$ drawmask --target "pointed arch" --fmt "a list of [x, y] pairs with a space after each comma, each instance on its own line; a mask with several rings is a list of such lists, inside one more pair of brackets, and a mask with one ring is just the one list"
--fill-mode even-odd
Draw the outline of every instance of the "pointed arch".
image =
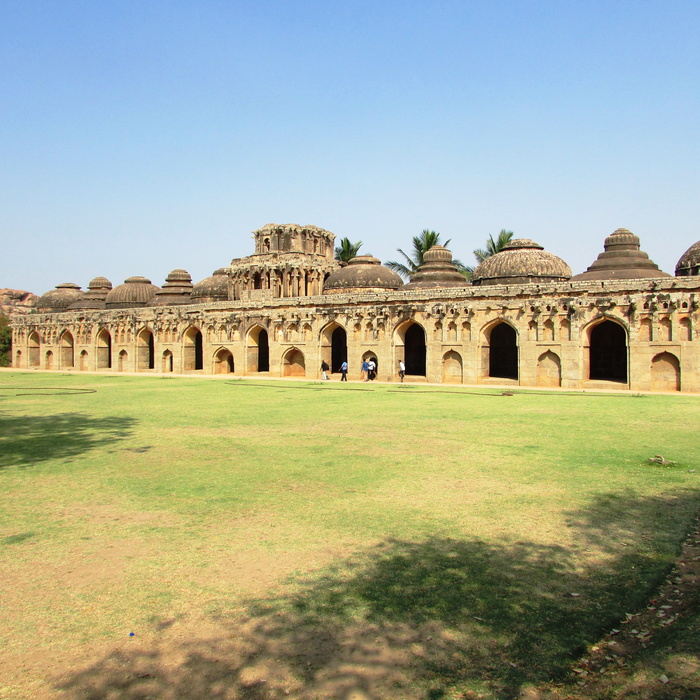
[[32, 332], [28, 339], [28, 367], [40, 367], [40, 338], [38, 332]]
[[451, 350], [444, 354], [442, 362], [442, 379], [443, 383], [452, 383], [461, 384], [463, 380], [463, 364], [461, 354], [453, 350]]
[[192, 324], [183, 334], [183, 345], [184, 371], [197, 371], [203, 369], [203, 335], [200, 329], [196, 326]]
[[256, 324], [247, 331], [246, 338], [246, 371], [251, 372], [269, 372], [269, 344], [268, 331], [260, 325]]
[[136, 337], [137, 355], [136, 359], [137, 363], [136, 370], [139, 371], [153, 370], [155, 367], [155, 345], [154, 334], [150, 328], [145, 327], [139, 331]]
[[403, 359], [406, 367], [406, 374], [414, 376], [426, 376], [426, 355], [427, 351], [425, 330], [422, 325], [412, 319], [408, 319], [396, 326], [394, 333], [394, 342], [397, 352], [397, 360]]
[[325, 326], [321, 331], [321, 359], [329, 364], [332, 372], [338, 373], [343, 362], [347, 362], [348, 356], [348, 351], [347, 332], [344, 326], [334, 321]]
[[561, 361], [559, 355], [549, 350], [539, 356], [537, 368], [537, 385], [545, 387], [561, 387]]
[[73, 368], [75, 360], [74, 355], [74, 339], [72, 334], [68, 330], [64, 330], [59, 339], [60, 351], [60, 369], [69, 368]]
[[627, 330], [619, 321], [604, 317], [592, 322], [586, 329], [586, 333], [588, 345], [589, 379], [619, 382], [627, 383], [628, 379], [628, 353]]
[[112, 341], [110, 332], [105, 327], [99, 331], [96, 339], [97, 353], [97, 369], [111, 369], [112, 365]]
[[173, 354], [170, 349], [166, 349], [163, 353], [161, 359], [161, 371], [164, 373], [172, 373], [174, 370], [174, 361]]
[[519, 359], [518, 336], [516, 329], [509, 323], [503, 319], [499, 319], [484, 329], [487, 371], [486, 376], [490, 377], [519, 380]]
[[214, 374], [223, 374], [234, 373], [234, 360], [232, 352], [228, 349], [224, 347], [220, 347], [215, 353], [213, 358], [214, 364]]
[[282, 359], [282, 375], [286, 377], [302, 377], [306, 376], [305, 356], [297, 347], [292, 347], [286, 351]]
[[128, 352], [123, 348], [118, 355], [117, 368], [119, 372], [127, 371], [128, 365]]
[[54, 355], [52, 351], [48, 350], [45, 355], [45, 370], [49, 370], [53, 369], [53, 363]]
[[681, 371], [679, 359], [674, 354], [667, 352], [663, 352], [653, 357], [651, 364], [651, 389], [654, 391], [680, 391], [681, 385]]

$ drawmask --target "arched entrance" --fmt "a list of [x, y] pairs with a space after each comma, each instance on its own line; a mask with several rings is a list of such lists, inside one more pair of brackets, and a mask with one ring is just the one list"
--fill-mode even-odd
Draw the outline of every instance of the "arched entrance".
[[216, 352], [214, 359], [214, 373], [219, 374], [234, 373], [234, 361], [232, 353], [225, 348], [221, 348]]
[[117, 368], [119, 372], [123, 372], [127, 370], [128, 354], [126, 350], [121, 350], [118, 356]]
[[331, 372], [339, 372], [343, 362], [347, 362], [347, 334], [344, 328], [338, 325], [333, 331], [331, 337], [331, 363], [330, 361]]
[[288, 377], [302, 377], [306, 376], [305, 363], [305, 359], [303, 353], [296, 348], [290, 348], [285, 354], [283, 358], [283, 376]]
[[184, 344], [184, 371], [195, 371], [203, 369], [203, 341], [202, 332], [195, 326], [191, 326], [185, 333], [183, 338]]
[[169, 373], [173, 372], [173, 353], [169, 350], [164, 350], [162, 357], [162, 373]]
[[561, 364], [559, 356], [555, 353], [551, 351], [547, 351], [538, 357], [537, 376], [537, 385], [544, 387], [561, 387]]
[[87, 369], [88, 351], [84, 350], [80, 352], [79, 361], [79, 371], [86, 371]]
[[28, 341], [28, 367], [36, 367], [40, 366], [40, 342], [38, 333], [34, 332], [30, 334]]
[[657, 355], [652, 359], [651, 368], [651, 389], [654, 391], [680, 391], [680, 364], [678, 358], [674, 355], [668, 352], [664, 352]]
[[442, 371], [442, 379], [443, 383], [454, 383], [461, 384], [463, 376], [463, 365], [461, 355], [455, 351], [449, 351], [443, 356]]
[[609, 320], [605, 320], [590, 329], [589, 366], [589, 379], [594, 380], [600, 380], [622, 382], [627, 382], [627, 342], [625, 329], [619, 324]]
[[66, 331], [61, 335], [60, 344], [60, 368], [70, 368], [74, 367], [74, 342], [72, 334], [68, 331]]
[[102, 329], [97, 336], [97, 369], [108, 369], [112, 367], [112, 358], [111, 337], [110, 333], [106, 329]]
[[416, 376], [426, 376], [426, 335], [424, 329], [420, 324], [413, 322], [406, 328], [404, 336], [404, 360], [406, 367], [406, 374]]
[[247, 371], [252, 372], [269, 372], [269, 347], [268, 332], [260, 326], [255, 326], [249, 332], [247, 338]]
[[46, 352], [45, 359], [45, 369], [50, 370], [53, 368], [53, 353], [50, 349]]
[[489, 377], [502, 378], [518, 380], [518, 357], [517, 334], [514, 328], [507, 323], [501, 322], [491, 328], [488, 338], [489, 342]]
[[151, 330], [146, 328], [141, 331], [137, 337], [137, 371], [151, 370], [155, 368], [154, 353], [154, 336]]

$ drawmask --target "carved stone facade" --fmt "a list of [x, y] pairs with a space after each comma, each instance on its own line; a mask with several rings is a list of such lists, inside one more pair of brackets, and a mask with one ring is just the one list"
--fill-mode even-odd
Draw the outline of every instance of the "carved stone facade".
[[[446, 268], [444, 288], [431, 275], [429, 287], [416, 284], [397, 288], [390, 276], [375, 275], [376, 261], [366, 260], [350, 266], [341, 281], [350, 291], [336, 285], [323, 294], [323, 281], [341, 265], [333, 260], [333, 234], [318, 228], [269, 225], [255, 232], [256, 253], [218, 272], [228, 278], [229, 299], [202, 302], [200, 297], [165, 306], [156, 299], [134, 308], [70, 309], [18, 316], [13, 319], [14, 366], [22, 368], [159, 373], [164, 372], [319, 378], [322, 360], [337, 373], [343, 360], [349, 361], [349, 379], [360, 379], [362, 359], [375, 358], [379, 380], [398, 381], [398, 360], [406, 363], [408, 380], [455, 384], [496, 384], [577, 389], [617, 388], [621, 389], [700, 392], [700, 276], [666, 276], [635, 279], [546, 280], [531, 282], [533, 271], [508, 268], [508, 254], [522, 267], [522, 245], [533, 247], [531, 240], [498, 254], [509, 284], [456, 285], [449, 251], [438, 249], [427, 264]], [[386, 278], [386, 290], [375, 287]]]

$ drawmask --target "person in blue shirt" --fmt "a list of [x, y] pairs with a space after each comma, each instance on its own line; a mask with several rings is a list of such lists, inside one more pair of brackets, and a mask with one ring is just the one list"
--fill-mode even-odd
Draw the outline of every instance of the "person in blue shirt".
[[348, 365], [347, 361], [343, 361], [340, 367], [341, 375], [341, 380], [339, 381], [347, 381], [347, 377]]
[[368, 380], [369, 368], [369, 364], [367, 360], [363, 360], [361, 368], [363, 379], [363, 381], [367, 382]]

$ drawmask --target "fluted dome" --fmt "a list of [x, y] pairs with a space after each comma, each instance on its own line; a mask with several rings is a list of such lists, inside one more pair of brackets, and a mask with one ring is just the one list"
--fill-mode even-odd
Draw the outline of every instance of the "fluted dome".
[[158, 290], [153, 298], [148, 302], [148, 306], [165, 306], [191, 303], [190, 298], [193, 288], [190, 274], [185, 269], [175, 269], [169, 273], [163, 286]]
[[208, 277], [194, 285], [190, 298], [190, 303], [194, 303], [224, 301], [228, 300], [229, 277], [227, 268], [220, 268], [215, 270], [212, 276]]
[[323, 294], [336, 294], [345, 293], [394, 290], [402, 287], [403, 282], [399, 275], [382, 265], [380, 260], [370, 255], [361, 255], [351, 259], [346, 266], [331, 273], [325, 281], [323, 288]]
[[108, 293], [105, 300], [106, 308], [110, 309], [144, 307], [153, 298], [159, 288], [151, 283], [151, 280], [140, 276], [128, 277], [123, 284], [117, 286]]
[[97, 310], [105, 308], [105, 300], [112, 287], [112, 282], [105, 277], [99, 276], [90, 281], [88, 288], [81, 298], [69, 306], [70, 310]]
[[84, 295], [80, 287], [73, 283], [60, 283], [55, 289], [48, 292], [41, 296], [37, 304], [37, 309], [41, 311], [58, 312], [67, 310], [71, 305], [80, 299]]
[[404, 290], [467, 286], [466, 277], [460, 273], [452, 261], [452, 252], [440, 245], [435, 245], [423, 254], [423, 263], [411, 277], [410, 282], [403, 287]]
[[670, 275], [660, 270], [657, 265], [650, 260], [647, 254], [640, 250], [640, 239], [630, 231], [624, 228], [619, 228], [606, 238], [604, 244], [604, 250], [586, 271], [573, 277], [571, 281], [590, 280], [636, 279], [670, 277]]
[[572, 273], [568, 264], [557, 256], [544, 250], [542, 246], [529, 239], [513, 239], [499, 252], [491, 256], [478, 265], [474, 272], [472, 281], [473, 285], [496, 284], [510, 284], [540, 282], [564, 281], [569, 279]]
[[677, 264], [675, 270], [675, 276], [695, 276], [700, 275], [700, 241], [699, 241], [693, 245], [682, 255]]

